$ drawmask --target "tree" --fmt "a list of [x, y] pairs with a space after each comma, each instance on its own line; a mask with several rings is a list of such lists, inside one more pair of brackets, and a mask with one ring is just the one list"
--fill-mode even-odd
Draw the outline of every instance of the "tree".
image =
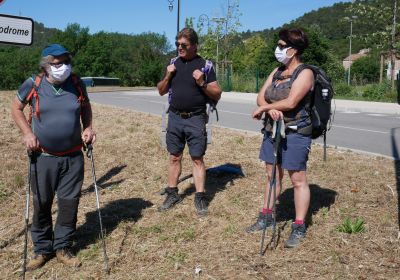
[[77, 23], [68, 24], [68, 25], [64, 31], [58, 31], [51, 39], [52, 43], [58, 43], [62, 45], [68, 49], [73, 55], [77, 55], [78, 52], [83, 50], [90, 37], [89, 32], [89, 27], [82, 27]]
[[[393, 8], [394, 0], [358, 0], [348, 7], [347, 12], [358, 17], [358, 21], [357, 23], [364, 32], [354, 34], [355, 38], [359, 37], [371, 46], [374, 46], [380, 49], [386, 49], [390, 48], [393, 23], [392, 21], [393, 17]], [[398, 17], [400, 14], [399, 10], [396, 11]], [[398, 30], [399, 24], [397, 23], [396, 29]]]

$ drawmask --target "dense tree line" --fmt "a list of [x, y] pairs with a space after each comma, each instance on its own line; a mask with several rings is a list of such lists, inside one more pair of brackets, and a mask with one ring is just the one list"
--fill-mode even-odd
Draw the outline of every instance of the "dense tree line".
[[65, 46], [74, 56], [73, 66], [74, 72], [82, 76], [103, 76], [120, 78], [122, 85], [127, 86], [154, 86], [161, 76], [166, 63], [166, 59], [170, 46], [165, 36], [153, 33], [146, 33], [134, 35], [101, 32], [90, 35], [88, 28], [82, 27], [78, 24], [71, 24], [63, 31], [45, 28], [42, 24], [35, 23], [34, 45], [28, 47], [0, 46], [0, 77], [0, 89], [14, 89], [29, 76], [38, 72], [38, 65], [41, 51], [47, 44], [56, 42]]
[[[70, 24], [65, 30], [49, 29], [39, 23], [35, 23], [34, 45], [30, 47], [0, 46], [0, 89], [14, 89], [30, 75], [37, 73], [41, 49], [47, 44], [56, 42], [65, 45], [72, 53], [74, 57], [73, 70], [81, 76], [104, 76], [120, 78], [122, 86], [154, 86], [162, 76], [166, 63], [175, 53], [164, 34], [148, 33], [135, 35], [101, 32], [90, 34], [89, 29], [78, 24]], [[357, 0], [352, 3], [338, 3], [332, 6], [312, 11], [282, 27], [301, 27], [307, 31], [310, 37], [310, 48], [303, 54], [304, 62], [320, 66], [330, 75], [335, 82], [345, 81], [345, 74], [342, 64], [342, 59], [348, 55], [349, 29], [349, 18], [354, 15], [358, 17], [353, 23], [353, 54], [362, 48], [371, 48], [371, 54], [355, 64], [352, 73], [352, 78], [364, 82], [376, 82], [379, 76], [378, 60], [380, 52], [387, 51], [390, 46], [390, 32], [393, 0]], [[254, 32], [248, 31], [241, 33], [237, 31], [240, 26], [239, 0], [227, 11], [226, 22], [214, 24], [205, 29], [204, 25], [192, 18], [186, 19], [186, 25], [195, 28], [200, 36], [200, 55], [220, 64], [221, 68], [226, 66], [222, 62], [226, 60], [236, 76], [248, 76], [251, 81], [257, 75], [264, 77], [278, 65], [274, 56], [279, 28]], [[223, 71], [221, 79], [225, 79]], [[400, 48], [399, 44], [394, 46]]]

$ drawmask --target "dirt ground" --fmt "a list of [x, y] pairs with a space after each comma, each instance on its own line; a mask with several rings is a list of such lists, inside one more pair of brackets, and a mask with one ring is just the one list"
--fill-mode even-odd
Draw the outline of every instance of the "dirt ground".
[[[89, 160], [86, 159], [85, 178], [79, 211], [75, 251], [83, 264], [79, 269], [66, 268], [53, 259], [42, 268], [27, 275], [27, 279], [400, 279], [400, 241], [398, 237], [399, 222], [399, 191], [396, 180], [396, 163], [389, 159], [356, 154], [351, 152], [328, 149], [328, 160], [322, 161], [322, 148], [313, 144], [308, 167], [308, 176], [312, 198], [309, 212], [307, 237], [297, 249], [284, 249], [283, 244], [290, 231], [290, 224], [294, 216], [293, 191], [286, 175], [278, 206], [278, 244], [276, 250], [267, 250], [264, 257], [259, 255], [261, 234], [245, 234], [244, 229], [256, 220], [266, 182], [264, 166], [257, 158], [261, 137], [224, 129], [214, 129], [214, 143], [210, 145], [205, 158], [207, 168], [229, 163], [241, 169], [245, 176], [230, 174], [208, 174], [206, 185], [210, 200], [209, 215], [203, 218], [197, 217], [193, 203], [195, 189], [189, 180], [178, 185], [184, 201], [166, 213], [158, 213], [157, 208], [164, 199], [158, 192], [166, 185], [168, 153], [159, 146], [160, 118], [117, 108], [94, 105], [94, 126], [99, 136], [94, 151], [103, 220], [106, 231], [107, 250], [111, 272], [107, 276], [103, 271], [103, 257]], [[27, 178], [27, 158], [19, 132], [11, 120], [9, 106], [15, 92], [0, 92], [0, 151], [2, 166], [0, 173], [0, 279], [17, 279], [22, 264], [25, 193]], [[336, 231], [345, 218], [362, 218], [365, 222], [365, 233], [349, 234]], [[191, 174], [190, 157], [185, 152], [182, 175]], [[55, 220], [57, 213], [56, 202], [53, 209]], [[266, 244], [272, 238], [269, 230]], [[33, 246], [29, 242], [29, 251], [31, 256]]]

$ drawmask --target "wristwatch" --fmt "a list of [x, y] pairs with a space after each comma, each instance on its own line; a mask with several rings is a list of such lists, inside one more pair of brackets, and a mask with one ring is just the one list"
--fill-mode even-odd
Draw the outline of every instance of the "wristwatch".
[[205, 81], [199, 86], [203, 89], [206, 89], [207, 87], [207, 83]]

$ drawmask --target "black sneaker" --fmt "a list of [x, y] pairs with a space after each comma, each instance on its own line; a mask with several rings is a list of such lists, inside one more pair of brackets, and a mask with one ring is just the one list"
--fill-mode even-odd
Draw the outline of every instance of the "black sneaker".
[[305, 237], [306, 233], [306, 228], [305, 224], [300, 224], [302, 225], [292, 223], [292, 231], [289, 237], [285, 243], [285, 245], [284, 243], [285, 248], [293, 248], [299, 245], [301, 240]]
[[196, 192], [194, 201], [195, 207], [199, 216], [204, 216], [208, 214], [208, 202], [206, 196], [207, 195], [203, 192]]
[[158, 209], [158, 211], [163, 212], [161, 211], [166, 211], [171, 208], [176, 204], [182, 201], [182, 199], [178, 193], [178, 188], [171, 188], [169, 187], [165, 189], [167, 196], [162, 205]]
[[261, 211], [257, 220], [253, 225], [252, 225], [247, 228], [246, 227], [246, 232], [249, 233], [250, 233], [262, 230], [267, 228], [268, 227], [272, 226], [273, 223], [273, 219], [272, 214], [263, 214]]

